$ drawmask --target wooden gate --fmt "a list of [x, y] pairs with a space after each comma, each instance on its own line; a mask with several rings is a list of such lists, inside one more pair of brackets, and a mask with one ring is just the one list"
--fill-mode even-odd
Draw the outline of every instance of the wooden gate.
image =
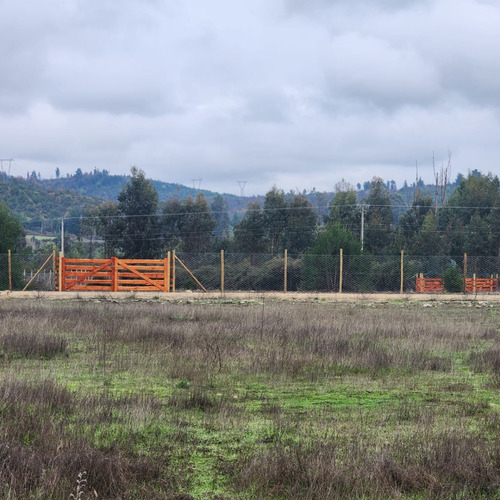
[[173, 265], [173, 259], [171, 257], [160, 260], [144, 259], [120, 259], [116, 257], [108, 259], [70, 259], [61, 257], [57, 259], [56, 272], [56, 290], [67, 291], [106, 291], [110, 292], [123, 291], [154, 291], [169, 292], [175, 289], [171, 280], [172, 274], [171, 269]]

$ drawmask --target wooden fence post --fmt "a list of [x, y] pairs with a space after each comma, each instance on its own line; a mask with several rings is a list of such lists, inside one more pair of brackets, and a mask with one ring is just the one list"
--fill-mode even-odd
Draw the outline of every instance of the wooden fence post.
[[225, 281], [225, 266], [224, 255], [224, 251], [225, 250], [221, 249], [220, 263], [221, 267], [221, 283], [220, 287], [221, 293], [224, 293]]
[[287, 293], [287, 276], [288, 258], [287, 249], [285, 249], [284, 252], [284, 293]]
[[175, 250], [173, 250], [172, 253], [172, 263], [171, 274], [172, 288], [172, 292], [175, 292], [176, 290], [175, 282], [176, 280], [176, 261], [175, 263], [176, 258], [175, 254]]
[[165, 277], [166, 282], [165, 287], [166, 292], [170, 292], [171, 290], [170, 283], [171, 273], [170, 275], [171, 263], [171, 253], [169, 250], [167, 253], [166, 272], [166, 279]]
[[467, 292], [467, 281], [466, 283], [467, 277], [467, 253], [464, 253], [464, 271], [463, 269], [464, 277], [463, 275], [464, 283], [464, 292]]
[[53, 287], [54, 291], [57, 291], [56, 284], [56, 247], [57, 246], [53, 245], [53, 249], [52, 253], [53, 261], [52, 269], [53, 273]]
[[342, 292], [343, 278], [343, 250], [341, 247], [340, 252], [340, 267], [339, 286], [339, 294], [343, 293]]
[[118, 289], [118, 272], [117, 257], [112, 257], [111, 259], [112, 269], [112, 273], [111, 288], [112, 292], [116, 292]]
[[63, 259], [62, 253], [60, 250], [59, 255], [59, 277], [58, 275], [59, 283], [59, 292], [63, 291], [64, 287], [63, 284], [64, 278]]
[[166, 293], [168, 290], [168, 267], [169, 265], [168, 258], [164, 258], [166, 259], [163, 259], [163, 291]]
[[9, 287], [9, 291], [12, 291], [12, 268], [11, 251], [12, 250], [8, 249], [8, 269]]
[[404, 252], [405, 251], [401, 250], [401, 256], [400, 271], [401, 275], [400, 282], [400, 293], [403, 294], [404, 292]]

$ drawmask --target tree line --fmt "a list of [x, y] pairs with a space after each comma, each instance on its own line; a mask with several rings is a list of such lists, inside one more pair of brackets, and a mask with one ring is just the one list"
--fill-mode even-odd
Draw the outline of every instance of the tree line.
[[106, 202], [87, 211], [81, 225], [81, 233], [96, 249], [96, 241], [103, 242], [101, 253], [105, 256], [117, 255], [132, 258], [156, 258], [173, 249], [188, 253], [210, 253], [223, 249], [233, 252], [255, 254], [281, 254], [286, 248], [290, 254], [314, 253], [331, 254], [342, 248], [346, 254], [392, 255], [404, 250], [409, 255], [460, 255], [465, 252], [471, 255], [500, 255], [500, 185], [498, 177], [474, 171], [466, 177], [462, 176], [454, 193], [445, 200], [423, 194], [417, 189], [408, 206], [394, 205], [394, 195], [381, 178], [373, 177], [366, 197], [360, 204], [354, 187], [342, 181], [337, 186], [327, 214], [320, 217], [305, 194], [286, 194], [275, 186], [266, 193], [263, 203], [250, 202], [240, 220], [231, 222], [224, 198], [219, 194], [209, 203], [202, 193], [182, 199], [171, 199], [160, 205], [157, 191], [141, 170], [132, 167], [130, 181], [123, 186], [116, 202]]
[[[356, 188], [342, 181], [337, 184], [335, 194], [324, 214], [315, 209], [305, 193], [287, 194], [275, 187], [267, 192], [262, 203], [250, 201], [242, 217], [230, 218], [224, 196], [218, 195], [209, 202], [202, 193], [182, 199], [172, 199], [160, 204], [157, 190], [141, 170], [133, 167], [129, 180], [123, 187], [116, 201], [103, 202], [87, 209], [82, 219], [73, 218], [66, 227], [73, 225], [80, 236], [79, 241], [65, 244], [67, 255], [77, 257], [108, 257], [114, 255], [132, 258], [158, 258], [173, 249], [188, 253], [204, 253], [217, 252], [221, 249], [237, 253], [260, 254], [282, 254], [285, 248], [291, 254], [332, 254], [343, 248], [345, 254], [396, 255], [403, 249], [406, 254], [418, 256], [461, 255], [500, 256], [500, 183], [498, 177], [474, 170], [467, 176], [459, 175], [458, 188], [444, 200], [424, 194], [417, 187], [411, 200], [405, 201], [377, 176], [372, 179], [366, 196], [360, 203]], [[23, 227], [4, 206], [0, 212], [1, 247], [21, 250], [23, 244]]]

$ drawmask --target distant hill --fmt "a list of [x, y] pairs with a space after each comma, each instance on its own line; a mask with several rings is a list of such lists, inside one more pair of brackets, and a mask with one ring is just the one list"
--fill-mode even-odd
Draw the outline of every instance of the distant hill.
[[[75, 174], [53, 179], [39, 181], [44, 185], [56, 189], [72, 190], [82, 195], [92, 197], [97, 197], [107, 201], [111, 201], [116, 200], [124, 184], [128, 182], [131, 176], [117, 175], [112, 175], [106, 170], [101, 171], [97, 169], [93, 171], [85, 173], [78, 169]], [[194, 197], [199, 191], [201, 191], [208, 200], [214, 197], [218, 194], [209, 190], [199, 190], [178, 184], [149, 179], [154, 185], [158, 192], [160, 201], [164, 201], [171, 198], [177, 198], [182, 199], [186, 198], [190, 195]], [[225, 195], [228, 196], [237, 198], [233, 195]]]
[[[9, 177], [0, 174], [0, 198], [10, 211], [17, 216], [27, 230], [46, 232], [56, 232], [61, 217], [70, 217], [77, 218], [84, 214], [85, 209], [99, 205], [103, 200], [94, 196], [86, 196], [71, 190], [53, 188], [39, 181], [34, 177], [27, 179], [19, 177]], [[75, 223], [69, 222], [68, 232], [73, 229], [73, 225], [77, 228], [77, 219], [74, 219]]]

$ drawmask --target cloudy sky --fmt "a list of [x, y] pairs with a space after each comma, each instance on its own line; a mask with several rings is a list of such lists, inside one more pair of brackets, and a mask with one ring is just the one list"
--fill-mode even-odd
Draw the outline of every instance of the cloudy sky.
[[239, 194], [238, 181], [246, 180], [245, 195], [263, 193], [274, 185], [283, 189], [332, 190], [340, 178], [357, 185], [377, 175], [389, 180], [414, 182], [416, 161], [423, 181], [432, 182], [432, 155], [438, 168], [447, 162], [449, 150], [452, 156], [452, 177], [475, 168], [500, 175], [500, 2], [496, 0], [43, 0], [0, 0], [1, 73], [0, 86], [0, 158], [14, 158], [10, 173], [21, 176], [34, 169], [46, 178], [54, 177], [56, 166], [64, 174], [106, 168], [113, 174], [127, 174], [133, 164], [143, 169], [148, 177], [192, 186], [192, 179], [202, 179], [202, 188]]

